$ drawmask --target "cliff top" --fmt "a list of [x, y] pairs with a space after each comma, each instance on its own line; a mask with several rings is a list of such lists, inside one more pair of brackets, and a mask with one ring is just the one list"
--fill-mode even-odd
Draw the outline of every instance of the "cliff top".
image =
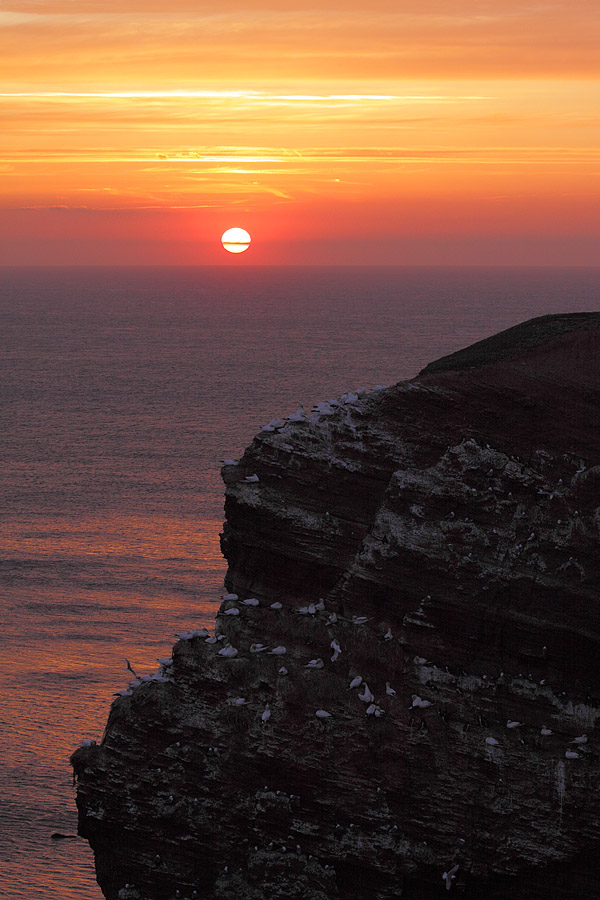
[[418, 377], [444, 371], [454, 371], [474, 369], [510, 358], [524, 351], [532, 351], [570, 332], [600, 328], [600, 312], [552, 314], [534, 318], [507, 329], [430, 363], [420, 372]]

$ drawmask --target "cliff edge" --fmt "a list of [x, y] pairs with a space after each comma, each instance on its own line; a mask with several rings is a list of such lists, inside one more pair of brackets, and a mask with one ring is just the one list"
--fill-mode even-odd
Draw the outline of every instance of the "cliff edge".
[[427, 366], [416, 378], [387, 389], [347, 394], [264, 427], [238, 463], [223, 467], [226, 495], [222, 548], [230, 566], [214, 632], [185, 632], [159, 670], [114, 700], [102, 744], [82, 747], [72, 757], [78, 788], [79, 829], [94, 848], [98, 880], [107, 900], [409, 900], [454, 896], [478, 900], [573, 900], [597, 894], [600, 866], [598, 545], [600, 525], [600, 314], [583, 313], [534, 319]]

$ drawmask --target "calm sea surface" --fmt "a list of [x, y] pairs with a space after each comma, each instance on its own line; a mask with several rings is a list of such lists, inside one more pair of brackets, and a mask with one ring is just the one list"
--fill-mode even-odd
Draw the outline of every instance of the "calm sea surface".
[[76, 834], [76, 817], [68, 756], [83, 738], [101, 739], [113, 692], [127, 685], [126, 657], [142, 672], [155, 671], [157, 657], [168, 655], [177, 630], [213, 622], [225, 569], [218, 543], [224, 497], [219, 475], [220, 458], [239, 455], [263, 423], [353, 388], [411, 378], [429, 361], [528, 318], [546, 313], [600, 309], [600, 269], [235, 268], [69, 269], [0, 269], [0, 780], [0, 896], [12, 900], [100, 900], [90, 849], [82, 839], [53, 841], [52, 833]]

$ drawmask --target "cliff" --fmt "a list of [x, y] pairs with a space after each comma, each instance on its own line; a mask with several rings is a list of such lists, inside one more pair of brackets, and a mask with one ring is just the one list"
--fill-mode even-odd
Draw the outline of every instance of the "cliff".
[[184, 633], [157, 673], [114, 701], [102, 744], [79, 748], [72, 757], [78, 784], [79, 829], [95, 850], [98, 880], [108, 900], [192, 900], [428, 900], [449, 895], [478, 900], [572, 900], [596, 896], [600, 875], [598, 546], [600, 522], [599, 412], [600, 408], [600, 313], [535, 319], [426, 367], [414, 380], [361, 395], [351, 393], [265, 427], [237, 463], [224, 466], [226, 520], [221, 544], [230, 568], [214, 634]]

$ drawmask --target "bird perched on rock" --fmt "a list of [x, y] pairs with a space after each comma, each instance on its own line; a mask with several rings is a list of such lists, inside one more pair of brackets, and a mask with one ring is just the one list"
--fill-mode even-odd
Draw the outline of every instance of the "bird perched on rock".
[[431, 702], [427, 700], [423, 700], [422, 698], [417, 695], [414, 695], [412, 703], [412, 708], [427, 708], [431, 706]]
[[283, 676], [284, 676], [288, 675], [288, 671], [286, 667], [284, 666], [282, 666], [278, 671], [278, 675]]
[[321, 709], [320, 709], [315, 712], [315, 716], [318, 718], [323, 719], [331, 718], [332, 717], [331, 713]]
[[544, 736], [548, 736], [554, 733], [553, 732], [553, 731], [545, 726], [543, 726], [540, 731], [540, 734]]
[[583, 735], [576, 737], [572, 742], [572, 743], [581, 745], [587, 743], [588, 741], [587, 735]]
[[308, 662], [305, 666], [306, 668], [317, 669], [322, 669], [324, 666], [324, 661], [320, 658], [316, 658], [318, 659], [313, 659]]
[[252, 643], [249, 648], [251, 654], [256, 654], [267, 650], [267, 646], [261, 643]]
[[370, 690], [366, 681], [364, 684], [363, 691], [358, 693], [358, 697], [362, 702], [371, 703], [375, 700], [374, 696]]
[[235, 593], [228, 593], [224, 595], [223, 594], [222, 599], [224, 601], [237, 601], [239, 596]]
[[524, 723], [514, 720], [510, 720], [506, 722], [506, 727], [509, 729], [513, 729], [518, 727]]
[[335, 613], [331, 613], [328, 618], [326, 622], [326, 625], [332, 625], [337, 623], [338, 619], [337, 614]]
[[253, 474], [245, 477], [245, 481], [249, 483], [255, 483], [259, 482], [259, 477], [257, 474]]
[[565, 753], [565, 758], [570, 759], [576, 759], [580, 758], [580, 754], [575, 751], [569, 750], [568, 749]]
[[338, 642], [334, 638], [330, 645], [334, 652], [331, 658], [331, 662], [335, 662], [341, 654], [342, 652], [341, 648]]
[[391, 696], [396, 696], [396, 690], [390, 686], [390, 681], [386, 682], [386, 695]]
[[261, 720], [263, 724], [267, 722], [271, 717], [271, 712], [268, 706], [269, 705], [267, 705], [261, 716]]
[[287, 651], [285, 647], [283, 646], [278, 646], [269, 651], [270, 656], [271, 655], [285, 655]]
[[229, 616], [239, 616], [240, 612], [238, 608], [236, 607], [231, 607], [227, 609], [225, 609], [223, 614]]
[[485, 743], [490, 746], [496, 746], [499, 744], [498, 740], [493, 737], [490, 736], [485, 738]]
[[271, 609], [278, 610], [282, 609], [282, 604], [278, 601], [275, 602], [270, 605], [270, 607]]
[[259, 600], [256, 598], [248, 598], [243, 601], [244, 606], [245, 605], [254, 607], [259, 606]]
[[297, 612], [301, 615], [310, 615], [314, 616], [317, 611], [315, 605], [311, 603], [312, 604], [298, 608]]
[[351, 681], [349, 685], [349, 689], [353, 689], [360, 686], [361, 685], [363, 680], [361, 676], [357, 675]]
[[226, 646], [222, 648], [218, 651], [218, 655], [225, 658], [235, 658], [238, 654], [238, 650], [230, 645], [226, 645]]
[[216, 644], [218, 640], [216, 636], [210, 636], [206, 638], [204, 642], [208, 644]]
[[354, 616], [353, 615], [352, 620], [355, 625], [361, 625], [369, 621], [369, 617], [361, 616]]
[[388, 629], [384, 635], [384, 640], [389, 640], [393, 639], [393, 635], [390, 628], [388, 628]]

